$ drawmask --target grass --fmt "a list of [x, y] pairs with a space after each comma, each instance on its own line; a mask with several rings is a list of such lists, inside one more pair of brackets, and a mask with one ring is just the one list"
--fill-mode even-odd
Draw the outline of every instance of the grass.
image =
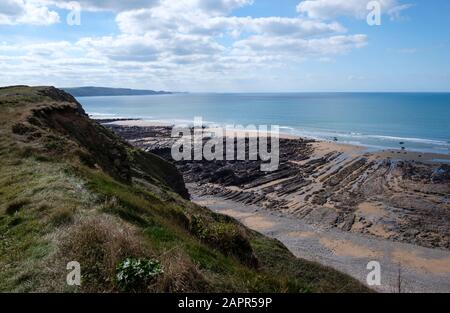
[[5, 211], [8, 215], [13, 215], [17, 213], [24, 207], [30, 203], [29, 200], [25, 199], [20, 199], [18, 200], [14, 200], [7, 205]]
[[83, 291], [92, 292], [108, 292], [119, 291], [115, 279], [117, 265], [126, 258], [131, 257], [141, 257], [144, 253], [134, 229], [111, 217], [99, 215], [87, 218], [84, 217], [80, 218], [79, 222], [68, 228], [65, 235], [60, 240], [60, 245], [59, 254], [57, 259], [63, 261], [62, 264], [75, 260], [83, 266], [82, 278], [83, 282]]
[[[37, 88], [15, 87], [7, 89], [0, 88], [0, 291], [103, 292], [120, 292], [116, 279], [117, 265], [127, 258], [142, 258], [156, 260], [162, 264], [165, 272], [144, 287], [143, 291], [160, 292], [364, 292], [369, 290], [350, 277], [328, 268], [296, 258], [280, 243], [249, 230], [230, 218], [213, 213], [186, 200], [184, 186], [174, 167], [155, 156], [136, 150], [106, 130], [80, 114], [75, 104], [57, 100], [58, 91]], [[66, 285], [66, 263], [77, 260], [82, 266], [82, 287], [70, 287]], [[20, 123], [26, 127], [13, 126]]]
[[[39, 161], [32, 159], [23, 159], [20, 165], [10, 165], [3, 163], [1, 167], [0, 182], [1, 197], [0, 206], [0, 268], [7, 269], [0, 271], [0, 290], [5, 291], [33, 290], [38, 287], [33, 284], [23, 290], [23, 277], [28, 275], [32, 267], [34, 273], [45, 273], [45, 256], [57, 247], [46, 237], [63, 224], [70, 223], [74, 208], [82, 208], [87, 206], [91, 198], [85, 193], [79, 193], [80, 181], [65, 174], [62, 165], [37, 162]], [[31, 279], [36, 285], [40, 284], [37, 279]]]

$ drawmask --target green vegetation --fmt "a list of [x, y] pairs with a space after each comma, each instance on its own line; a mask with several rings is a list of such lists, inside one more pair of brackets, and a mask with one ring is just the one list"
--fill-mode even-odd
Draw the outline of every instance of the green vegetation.
[[[295, 258], [283, 245], [246, 228], [231, 218], [213, 213], [186, 200], [187, 195], [182, 178], [174, 166], [153, 155], [135, 149], [104, 128], [88, 119], [79, 105], [70, 95], [53, 88], [18, 87], [0, 88], [0, 291], [103, 292], [137, 291], [164, 292], [365, 292], [369, 290], [350, 277], [320, 265]], [[77, 260], [81, 265], [82, 287], [70, 287], [66, 285], [66, 263]]]
[[116, 276], [118, 285], [123, 291], [130, 292], [146, 291], [147, 286], [151, 285], [153, 280], [158, 276], [164, 273], [163, 268], [161, 264], [158, 260], [150, 259], [142, 259], [128, 258], [118, 264], [117, 269], [117, 274]]

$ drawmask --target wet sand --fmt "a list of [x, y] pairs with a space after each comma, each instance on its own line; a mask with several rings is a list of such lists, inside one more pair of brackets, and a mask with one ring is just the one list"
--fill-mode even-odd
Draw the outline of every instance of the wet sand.
[[[422, 162], [432, 162], [437, 159], [441, 162], [450, 162], [450, 155], [430, 153], [425, 153], [410, 151], [406, 151], [391, 149], [376, 151], [369, 151], [366, 147], [331, 141], [319, 140], [314, 140], [313, 146], [318, 156], [324, 156], [330, 153], [336, 152], [351, 155], [359, 155], [370, 154], [371, 158], [384, 159], [398, 159]], [[135, 120], [120, 119], [113, 121], [109, 121], [104, 125], [112, 125], [126, 127], [172, 127], [176, 124], [165, 121], [133, 119]], [[251, 136], [256, 136], [257, 132], [247, 132], [235, 129], [229, 129], [223, 136], [233, 136], [239, 138]], [[284, 133], [280, 133], [278, 138], [291, 140], [302, 139], [301, 137]], [[209, 128], [208, 131], [212, 134], [216, 133], [219, 130], [214, 128]]]
[[332, 267], [344, 272], [365, 283], [369, 271], [366, 267], [370, 261], [379, 261], [381, 266], [381, 286], [371, 287], [380, 292], [399, 292], [398, 287], [399, 276], [401, 281], [401, 292], [450, 292], [450, 251], [431, 249], [414, 245], [375, 238], [342, 231], [334, 228], [330, 229], [312, 226], [301, 221], [279, 214], [269, 212], [256, 206], [246, 206], [235, 202], [213, 197], [195, 197], [193, 201], [212, 210], [235, 218], [248, 227], [266, 235], [277, 239], [287, 246], [296, 256]]

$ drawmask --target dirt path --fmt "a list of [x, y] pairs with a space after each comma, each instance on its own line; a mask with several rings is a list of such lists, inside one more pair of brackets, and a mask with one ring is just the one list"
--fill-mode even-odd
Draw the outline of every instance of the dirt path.
[[346, 273], [365, 283], [368, 272], [366, 268], [369, 261], [378, 261], [381, 265], [381, 286], [374, 288], [382, 292], [398, 292], [399, 276], [400, 271], [402, 292], [450, 292], [450, 251], [426, 248], [404, 243], [390, 241], [339, 230], [334, 228], [330, 229], [317, 228], [307, 224], [298, 219], [261, 209], [256, 206], [248, 206], [235, 202], [212, 197], [194, 197], [194, 202], [220, 213], [232, 216], [247, 226], [266, 235], [277, 239], [284, 243], [296, 256], [329, 266]]

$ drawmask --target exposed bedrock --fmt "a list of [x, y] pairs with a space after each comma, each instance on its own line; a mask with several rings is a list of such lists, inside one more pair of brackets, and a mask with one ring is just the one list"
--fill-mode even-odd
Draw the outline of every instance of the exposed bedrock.
[[[211, 195], [257, 206], [305, 220], [309, 223], [323, 227], [336, 227], [346, 231], [359, 233], [431, 247], [450, 249], [450, 166], [446, 164], [426, 163], [413, 160], [404, 160], [396, 153], [389, 157], [369, 153], [329, 149], [319, 149], [320, 145], [312, 140], [296, 139], [280, 139], [280, 166], [276, 172], [260, 172], [261, 161], [183, 161], [176, 164], [190, 188], [190, 192], [200, 196]], [[170, 149], [175, 139], [170, 138], [171, 129], [167, 127], [128, 127], [108, 125], [113, 130], [136, 146], [159, 155], [171, 161]]]

